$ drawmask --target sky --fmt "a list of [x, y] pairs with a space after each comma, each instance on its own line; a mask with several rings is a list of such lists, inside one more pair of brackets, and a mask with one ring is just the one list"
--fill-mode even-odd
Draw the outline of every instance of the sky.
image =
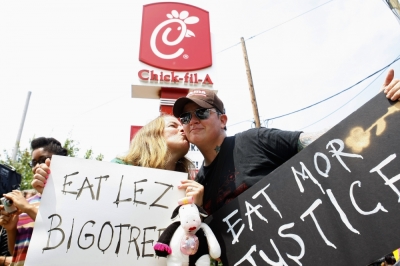
[[[301, 0], [269, 1], [265, 0], [227, 1], [195, 0], [185, 2], [209, 11], [214, 52], [213, 63], [217, 72], [214, 87], [224, 102], [228, 117], [228, 135], [233, 135], [254, 126], [254, 121], [240, 39], [245, 38], [259, 112], [262, 125], [287, 130], [317, 131], [326, 129], [335, 125], [378, 93], [388, 71], [381, 72], [336, 97], [300, 112], [273, 120], [267, 120], [311, 105], [346, 89], [394, 61], [400, 54], [400, 23], [382, 0]], [[135, 48], [140, 39], [140, 19], [142, 6], [152, 1], [126, 0], [14, 1], [0, 0], [0, 151], [6, 150], [11, 154], [17, 138], [29, 90], [31, 95], [20, 143], [22, 148], [28, 147], [30, 139], [41, 136], [53, 137], [63, 142], [69, 137], [79, 143], [80, 158], [89, 147], [97, 154], [102, 153], [106, 162], [129, 149], [130, 125], [143, 125], [158, 116], [160, 100], [138, 99], [131, 98], [131, 86], [137, 78], [136, 64], [139, 51]], [[395, 71], [395, 77], [400, 78], [400, 60], [391, 66]]]

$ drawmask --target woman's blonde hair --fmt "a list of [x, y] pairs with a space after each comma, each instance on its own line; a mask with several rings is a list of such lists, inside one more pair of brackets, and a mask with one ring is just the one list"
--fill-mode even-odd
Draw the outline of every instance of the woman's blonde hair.
[[[144, 126], [137, 132], [131, 142], [128, 154], [118, 158], [129, 164], [136, 166], [148, 167], [152, 168], [165, 169], [166, 164], [170, 155], [163, 133], [165, 128], [165, 118], [171, 115], [161, 115]], [[189, 173], [189, 171], [193, 166], [192, 162], [184, 156], [176, 163], [175, 171], [177, 171]]]

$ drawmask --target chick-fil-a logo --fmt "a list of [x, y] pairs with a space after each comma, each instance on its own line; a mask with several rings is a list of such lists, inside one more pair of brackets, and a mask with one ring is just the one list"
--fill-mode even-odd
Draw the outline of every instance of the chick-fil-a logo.
[[169, 19], [159, 24], [154, 30], [151, 36], [150, 45], [152, 50], [154, 54], [163, 59], [173, 59], [178, 57], [184, 52], [184, 48], [179, 48], [175, 53], [167, 55], [160, 52], [157, 47], [156, 42], [157, 37], [160, 32], [163, 28], [169, 24], [176, 23], [181, 24], [178, 28], [181, 32], [177, 39], [173, 41], [168, 41], [168, 35], [171, 31], [171, 28], [169, 27], [165, 29], [162, 35], [162, 40], [165, 45], [174, 46], [180, 44], [185, 37], [190, 37], [195, 35], [192, 31], [187, 28], [187, 24], [194, 24], [199, 22], [199, 18], [194, 16], [189, 17], [189, 13], [185, 10], [179, 13], [175, 10], [172, 10], [171, 14], [166, 14]]
[[164, 2], [145, 5], [143, 9], [141, 36], [139, 60], [147, 64], [163, 69], [181, 71], [185, 71], [201, 69], [208, 67], [212, 65], [211, 45], [209, 22], [209, 15], [207, 11], [191, 5], [179, 3]]

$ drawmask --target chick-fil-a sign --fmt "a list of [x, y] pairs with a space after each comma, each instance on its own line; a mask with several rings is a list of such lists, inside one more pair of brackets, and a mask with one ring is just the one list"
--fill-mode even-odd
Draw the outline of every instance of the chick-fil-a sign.
[[142, 24], [141, 33], [139, 60], [144, 63], [162, 69], [181, 71], [188, 71], [206, 68], [212, 66], [211, 39], [210, 35], [209, 12], [189, 4], [165, 2], [166, 3], [155, 3], [143, 6]]

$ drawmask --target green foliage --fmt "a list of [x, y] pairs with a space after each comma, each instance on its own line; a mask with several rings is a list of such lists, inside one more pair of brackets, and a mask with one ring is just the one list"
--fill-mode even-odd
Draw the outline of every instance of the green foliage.
[[79, 151], [79, 149], [75, 143], [75, 141], [70, 139], [66, 139], [64, 143], [63, 148], [67, 149], [67, 155], [71, 157], [77, 157], [77, 155]]
[[[84, 156], [85, 159], [93, 159], [93, 155], [94, 155], [92, 148], [89, 148], [91, 149], [87, 150]], [[104, 155], [100, 154], [94, 158], [96, 159], [94, 160], [102, 161], [104, 159]]]
[[[26, 149], [22, 150], [18, 147], [16, 159], [15, 161], [12, 161], [12, 158], [6, 150], [3, 151], [3, 156], [0, 155], [0, 163], [9, 165], [15, 168], [17, 172], [21, 174], [22, 178], [21, 185], [21, 190], [30, 189], [32, 188], [31, 184], [33, 177], [32, 169], [29, 164], [31, 160], [31, 150]], [[78, 145], [75, 141], [70, 139], [66, 139], [64, 143], [63, 147], [67, 149], [68, 156], [73, 157], [77, 157], [79, 150]], [[84, 159], [93, 159], [94, 153], [91, 148], [85, 152]], [[95, 160], [102, 161], [104, 157], [101, 153], [95, 157]], [[29, 142], [29, 148], [30, 146], [31, 139]]]
[[104, 155], [100, 153], [98, 156], [96, 156], [95, 160], [99, 161], [103, 161], [104, 157]]
[[222, 262], [218, 262], [218, 263], [217, 265], [215, 260], [211, 258], [210, 261], [210, 266], [214, 266], [218, 265], [219, 266], [223, 266]]
[[92, 154], [93, 152], [91, 148], [88, 150], [87, 150], [84, 156], [85, 159], [92, 159]]

